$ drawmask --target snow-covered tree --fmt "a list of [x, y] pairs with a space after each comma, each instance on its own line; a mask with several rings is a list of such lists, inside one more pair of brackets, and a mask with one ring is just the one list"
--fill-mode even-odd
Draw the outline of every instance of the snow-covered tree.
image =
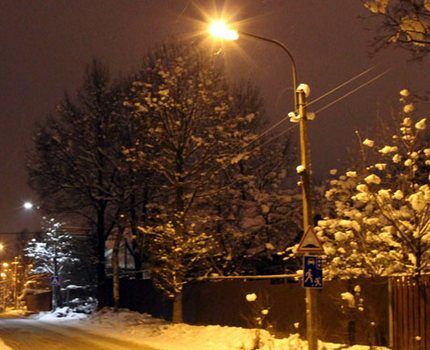
[[[171, 296], [180, 292], [182, 284], [192, 276], [218, 271], [222, 273], [243, 271], [240, 260], [245, 258], [248, 271], [260, 271], [253, 264], [265, 265], [297, 232], [295, 204], [297, 194], [285, 186], [288, 147], [282, 142], [270, 142], [271, 134], [255, 141], [265, 120], [260, 108], [260, 98], [250, 84], [242, 84], [240, 89], [232, 88], [225, 75], [220, 57], [191, 44], [173, 42], [156, 48], [144, 57], [141, 69], [134, 76], [111, 84], [105, 67], [96, 62], [87, 70], [84, 85], [75, 99], [65, 98], [54, 115], [41, 124], [35, 138], [35, 150], [30, 156], [29, 169], [30, 183], [40, 196], [41, 206], [46, 212], [83, 217], [97, 241], [98, 300], [103, 303], [105, 272], [104, 252], [106, 239], [115, 231], [115, 256], [123, 235], [128, 234], [127, 247], [134, 257], [136, 269], [141, 271], [144, 259], [152, 264], [160, 285]], [[155, 261], [173, 252], [159, 248], [163, 240], [167, 246], [172, 244], [185, 253], [172, 256], [173, 265], [164, 264], [165, 272]], [[206, 242], [206, 249], [190, 249], [191, 242]], [[115, 274], [119, 273], [116, 258], [114, 258]], [[164, 277], [171, 273], [182, 280]], [[229, 252], [234, 252], [233, 264]], [[205, 263], [189, 264], [196, 261]]]
[[331, 181], [326, 196], [332, 210], [330, 214], [319, 222], [317, 229], [323, 242], [328, 261], [329, 276], [347, 277], [391, 275], [395, 273], [405, 273], [419, 277], [422, 273], [430, 271], [430, 189], [428, 176], [430, 168], [430, 149], [424, 147], [421, 140], [425, 135], [426, 119], [413, 120], [414, 105], [408, 101], [409, 93], [406, 89], [401, 92], [402, 109], [400, 113], [398, 133], [392, 136], [392, 142], [387, 145], [378, 145], [375, 141], [367, 139], [362, 142], [367, 151], [375, 153], [372, 158], [377, 161], [369, 165], [360, 172], [350, 170], [338, 178]]
[[41, 208], [48, 215], [67, 216], [69, 222], [73, 219], [77, 225], [89, 226], [96, 240], [98, 297], [103, 304], [105, 276], [105, 242], [112, 230], [118, 217], [118, 197], [125, 198], [124, 192], [129, 189], [122, 180], [124, 171], [120, 171], [122, 155], [122, 143], [121, 139], [125, 120], [119, 117], [123, 108], [120, 86], [111, 83], [107, 68], [95, 60], [86, 70], [83, 86], [77, 93], [76, 98], [65, 97], [54, 113], [39, 125], [34, 138], [34, 150], [29, 156], [28, 172], [30, 185], [37, 192]]
[[58, 222], [54, 219], [45, 219], [42, 230], [43, 234], [40, 240], [32, 239], [25, 250], [26, 256], [31, 259], [33, 266], [32, 273], [45, 273], [51, 275], [53, 280], [52, 287], [52, 306], [54, 310], [61, 303], [60, 286], [60, 282], [65, 279], [71, 271], [73, 265], [80, 260], [73, 254], [72, 247], [72, 236], [62, 228], [62, 223]]
[[157, 287], [164, 291], [166, 295], [174, 301], [173, 318], [173, 322], [182, 322], [182, 291], [184, 284], [188, 281], [191, 276], [198, 276], [207, 264], [207, 256], [212, 254], [214, 246], [213, 238], [208, 234], [204, 232], [198, 231], [198, 225], [192, 224], [188, 228], [179, 227], [177, 223], [169, 222], [156, 226], [149, 226], [140, 228], [145, 235], [149, 236], [148, 241], [148, 247], [151, 265], [151, 276]]
[[[130, 154], [130, 161], [136, 161], [157, 174], [157, 199], [151, 203], [151, 212], [143, 226], [167, 227], [172, 224], [176, 237], [183, 236], [175, 241], [185, 245], [195, 232], [203, 235], [211, 214], [206, 204], [207, 200], [217, 188], [217, 180], [224, 168], [237, 158], [237, 150], [252, 137], [247, 126], [252, 120], [247, 116], [233, 113], [231, 99], [227, 82], [217, 57], [193, 45], [182, 43], [170, 43], [160, 47], [145, 58], [143, 68], [133, 84], [134, 97], [127, 99], [124, 103], [133, 113], [149, 123], [148, 133], [144, 149], [139, 155]], [[178, 270], [187, 265], [179, 263], [175, 266]], [[177, 275], [186, 275], [187, 271], [177, 271]], [[169, 241], [168, 236], [163, 237]], [[180, 249], [186, 250], [187, 246]]]
[[277, 253], [284, 250], [288, 246], [292, 244], [299, 231], [301, 212], [301, 196], [297, 189], [287, 187], [287, 169], [291, 166], [292, 154], [291, 148], [288, 143], [273, 141], [264, 145], [264, 142], [271, 139], [270, 135], [262, 140], [263, 146], [257, 144], [248, 157], [240, 161], [235, 167], [231, 167], [222, 183], [227, 185], [227, 190], [214, 195], [211, 203], [217, 211], [214, 222], [220, 255], [216, 256], [213, 273], [222, 274], [238, 273], [242, 274], [283, 273], [285, 269], [281, 258]]
[[406, 49], [412, 53], [416, 58], [422, 58], [430, 52], [430, 0], [362, 0], [365, 7], [377, 17], [381, 18], [382, 22], [377, 29], [377, 35], [375, 39], [375, 45], [377, 49], [391, 45], [396, 45]]

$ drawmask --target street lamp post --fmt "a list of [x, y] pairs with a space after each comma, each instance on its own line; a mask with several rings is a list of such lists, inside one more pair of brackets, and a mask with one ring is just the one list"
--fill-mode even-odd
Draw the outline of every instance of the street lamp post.
[[[300, 157], [302, 170], [300, 172], [301, 178], [303, 217], [303, 229], [305, 233], [312, 224], [312, 212], [310, 188], [310, 178], [311, 174], [310, 157], [307, 128], [306, 101], [306, 94], [304, 90], [298, 87], [297, 82], [298, 78], [296, 64], [293, 56], [286, 46], [281, 42], [277, 40], [246, 32], [238, 31], [231, 28], [222, 21], [215, 21], [210, 25], [209, 32], [214, 36], [224, 40], [237, 40], [241, 35], [273, 44], [281, 48], [288, 56], [292, 65], [292, 74], [294, 97], [294, 112], [298, 112], [300, 133]], [[309, 288], [305, 288], [306, 318], [306, 334], [309, 350], [318, 350], [317, 331], [317, 326], [315, 320], [315, 302], [314, 291]]]

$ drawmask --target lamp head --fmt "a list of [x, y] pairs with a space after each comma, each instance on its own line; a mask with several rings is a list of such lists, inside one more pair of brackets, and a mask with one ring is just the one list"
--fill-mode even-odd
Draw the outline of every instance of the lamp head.
[[237, 30], [232, 29], [225, 21], [221, 20], [214, 20], [209, 26], [209, 33], [214, 37], [219, 39], [233, 41], [238, 39], [239, 38], [239, 34]]

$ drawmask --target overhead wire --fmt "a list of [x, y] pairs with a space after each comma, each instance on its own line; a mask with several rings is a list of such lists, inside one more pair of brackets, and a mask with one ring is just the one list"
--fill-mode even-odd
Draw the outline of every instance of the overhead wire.
[[373, 78], [360, 85], [354, 89], [338, 98], [324, 106], [317, 110], [315, 113], [316, 114], [323, 111], [338, 102], [351, 95], [366, 86], [379, 79], [386, 74], [392, 69], [390, 68], [387, 69]]
[[[390, 69], [388, 69], [373, 78], [367, 81], [356, 88], [347, 93], [343, 95], [337, 99], [324, 106], [316, 111], [315, 114], [321, 112], [347, 97], [364, 87], [379, 79], [390, 71]], [[297, 123], [283, 131], [262, 143], [258, 146], [260, 147], [265, 145], [285, 134], [289, 131], [300, 124]]]
[[[373, 66], [369, 68], [338, 85], [333, 88], [309, 103], [306, 105], [309, 106], [317, 102], [335, 92], [341, 88], [351, 83], [376, 68], [376, 66]], [[254, 139], [244, 146], [243, 148], [246, 148], [257, 141], [271, 131], [283, 123], [288, 119], [290, 119], [288, 115], [284, 117], [279, 121], [264, 131], [260, 134]]]
[[[379, 79], [389, 72], [392, 69], [390, 68], [361, 84], [357, 87], [317, 110], [315, 114], [319, 113], [323, 111], [358, 91], [366, 86]], [[342, 87], [348, 84], [374, 69], [376, 67], [371, 67], [348, 80], [327, 92], [311, 102], [315, 103], [323, 98], [328, 96]], [[262, 133], [239, 150], [235, 153], [238, 155], [242, 152], [246, 150], [250, 145], [254, 143], [276, 127], [283, 123], [286, 119], [290, 119], [287, 115], [278, 122], [271, 127], [267, 129]], [[300, 124], [296, 123], [270, 138], [262, 143], [255, 146], [246, 152], [251, 152], [258, 148], [266, 145], [284, 135], [291, 130]], [[239, 181], [238, 178], [229, 184], [222, 187], [221, 190], [225, 189], [231, 186]], [[218, 170], [223, 168], [225, 170], [235, 163], [230, 163], [226, 166], [220, 166]], [[220, 192], [218, 188], [215, 193]], [[307, 104], [308, 107], [311, 104]]]
[[338, 85], [317, 98], [307, 103], [307, 107], [311, 106], [312, 105], [327, 96], [328, 96], [333, 93], [345, 86], [364, 75], [368, 73], [376, 68], [376, 65], [371, 67], [356, 75], [350, 79]]

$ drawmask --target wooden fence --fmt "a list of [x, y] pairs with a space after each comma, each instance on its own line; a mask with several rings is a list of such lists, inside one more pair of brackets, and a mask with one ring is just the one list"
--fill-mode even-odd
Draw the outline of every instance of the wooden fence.
[[[394, 350], [430, 350], [430, 274], [421, 278], [419, 287], [415, 278], [409, 276], [339, 281], [328, 281], [322, 290], [317, 293], [316, 301], [318, 310], [319, 335], [321, 339], [337, 343], [345, 343], [369, 345], [382, 345]], [[275, 332], [284, 335], [294, 332], [305, 334], [304, 291], [300, 284], [280, 280], [275, 283], [270, 280], [232, 281], [191, 283], [184, 288], [184, 318], [187, 323], [200, 325], [217, 324], [235, 326], [250, 326], [249, 321], [252, 317], [252, 311], [249, 304], [244, 297], [247, 293], [253, 292], [259, 295], [259, 300], [268, 303], [271, 308], [269, 316]], [[142, 312], [147, 312], [155, 316], [170, 319], [172, 304], [152, 284], [150, 280], [121, 279], [121, 306]], [[356, 284], [361, 286], [360, 298], [364, 299], [364, 311], [360, 312], [356, 309], [341, 308], [345, 301], [339, 296], [346, 291], [352, 292]], [[296, 322], [300, 327], [295, 327]]]
[[393, 350], [430, 350], [430, 275], [425, 275], [420, 278], [420, 282], [415, 278], [410, 276], [394, 277], [390, 278], [389, 283], [390, 313], [390, 339]]

